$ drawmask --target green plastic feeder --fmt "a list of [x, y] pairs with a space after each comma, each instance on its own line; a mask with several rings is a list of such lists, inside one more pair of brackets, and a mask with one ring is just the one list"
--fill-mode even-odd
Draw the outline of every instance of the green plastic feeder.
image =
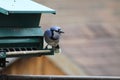
[[55, 54], [54, 53], [54, 51], [52, 49], [48, 50], [44, 50], [43, 45], [43, 33], [44, 33], [42, 29], [39, 25], [42, 13], [50, 13], [54, 14], [56, 13], [55, 10], [49, 8], [35, 2], [31, 0], [0, 0], [0, 48], [1, 52], [2, 50], [6, 51], [6, 57], [11, 57], [28, 56], [51, 55]]

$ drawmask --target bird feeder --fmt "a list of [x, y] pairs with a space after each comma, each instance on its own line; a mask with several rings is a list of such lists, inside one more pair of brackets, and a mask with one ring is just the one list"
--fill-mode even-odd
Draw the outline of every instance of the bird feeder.
[[51, 9], [47, 7], [37, 3], [31, 0], [0, 0], [0, 51], [3, 51], [2, 54], [5, 50], [6, 56], [7, 57], [15, 57], [32, 56], [49, 55], [53, 55], [54, 53], [55, 52], [51, 49], [47, 49], [47, 50], [43, 48], [43, 32], [41, 26], [39, 26], [40, 21], [42, 13], [50, 13], [55, 14], [55, 10]]

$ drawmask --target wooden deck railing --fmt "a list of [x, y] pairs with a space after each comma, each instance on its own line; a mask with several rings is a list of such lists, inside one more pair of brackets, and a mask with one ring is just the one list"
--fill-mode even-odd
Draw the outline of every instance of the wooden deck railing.
[[120, 80], [120, 77], [110, 76], [49, 76], [51, 75], [46, 76], [40, 75], [41, 76], [37, 75], [38, 76], [32, 75], [0, 75], [0, 80]]

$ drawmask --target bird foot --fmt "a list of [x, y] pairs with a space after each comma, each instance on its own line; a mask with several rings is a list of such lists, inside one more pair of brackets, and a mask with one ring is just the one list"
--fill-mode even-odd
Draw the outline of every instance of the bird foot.
[[60, 54], [61, 53], [61, 49], [60, 48], [58, 49], [54, 49], [54, 53]]

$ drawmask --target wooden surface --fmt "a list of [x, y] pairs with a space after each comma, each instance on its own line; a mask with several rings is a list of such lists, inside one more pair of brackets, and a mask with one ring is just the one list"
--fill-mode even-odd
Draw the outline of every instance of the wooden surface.
[[24, 74], [29, 75], [64, 75], [64, 72], [52, 62], [47, 58], [43, 56], [41, 57], [35, 57], [31, 58], [27, 57], [29, 58], [25, 57], [27, 58], [22, 58], [13, 63], [12, 65], [8, 66], [8, 68], [2, 71], [5, 73], [8, 74], [22, 74], [26, 75]]
[[66, 55], [72, 61], [86, 72], [87, 75], [91, 75], [116, 76], [120, 76], [120, 29], [120, 0], [36, 0], [36, 1], [41, 3], [54, 9], [58, 12], [57, 13], [56, 15], [50, 15], [46, 14], [42, 15], [41, 25], [44, 29], [44, 30], [50, 27], [50, 26], [57, 25], [62, 27], [65, 33], [62, 38], [61, 42], [62, 54]]

